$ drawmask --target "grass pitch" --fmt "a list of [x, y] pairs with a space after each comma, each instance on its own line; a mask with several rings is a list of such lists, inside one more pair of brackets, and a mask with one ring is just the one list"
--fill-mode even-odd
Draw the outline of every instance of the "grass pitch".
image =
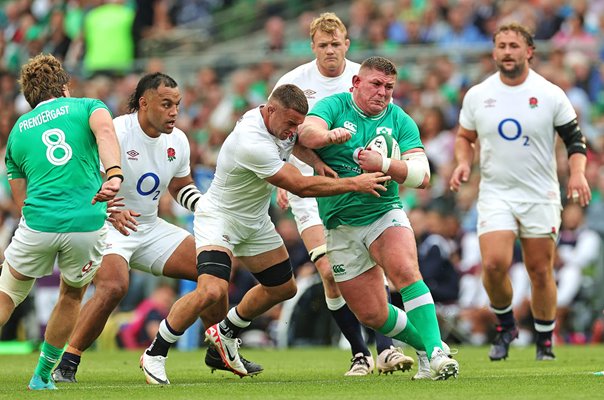
[[207, 399], [229, 400], [250, 399], [363, 399], [449, 400], [516, 399], [604, 399], [604, 377], [594, 376], [592, 372], [604, 370], [604, 346], [557, 346], [555, 350], [558, 360], [551, 362], [535, 362], [534, 347], [511, 348], [509, 360], [494, 363], [488, 360], [486, 347], [460, 347], [456, 358], [460, 363], [460, 375], [458, 379], [432, 382], [410, 380], [417, 368], [410, 372], [381, 375], [375, 374], [365, 377], [348, 377], [342, 376], [349, 366], [350, 352], [331, 348], [303, 348], [280, 350], [242, 349], [244, 357], [261, 363], [266, 370], [255, 378], [240, 378], [231, 373], [216, 371], [213, 375], [202, 362], [206, 350], [186, 352], [171, 351], [167, 363], [167, 372], [172, 384], [168, 386], [153, 386], [145, 384], [144, 377], [138, 366], [140, 352], [86, 352], [77, 375], [79, 384], [60, 384], [57, 391], [32, 392], [27, 390], [27, 384], [35, 366], [38, 354], [0, 356], [2, 371], [0, 375], [0, 399], [54, 398], [95, 400], [122, 399]]

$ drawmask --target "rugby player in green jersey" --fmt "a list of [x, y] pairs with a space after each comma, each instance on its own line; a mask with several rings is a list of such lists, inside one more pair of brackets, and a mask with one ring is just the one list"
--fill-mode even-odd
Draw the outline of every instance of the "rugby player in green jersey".
[[[0, 277], [0, 327], [6, 322], [16, 307], [27, 297], [36, 278], [52, 274], [56, 258], [61, 274], [59, 299], [48, 322], [38, 364], [28, 386], [32, 390], [56, 389], [50, 373], [72, 331], [78, 315], [82, 297], [100, 264], [107, 229], [105, 225], [107, 208], [104, 202], [114, 199], [123, 181], [118, 143], [109, 110], [102, 101], [88, 98], [69, 98], [69, 76], [56, 58], [51, 55], [37, 55], [21, 68], [20, 82], [25, 98], [33, 109], [19, 118], [10, 133], [6, 153], [7, 172], [14, 199], [22, 212], [21, 221], [5, 253], [5, 261]], [[100, 171], [100, 163], [106, 166], [107, 180], [103, 182]]]
[[[382, 171], [393, 178], [388, 190], [378, 198], [359, 193], [349, 193], [317, 199], [321, 218], [326, 229], [327, 254], [336, 281], [344, 299], [361, 323], [386, 335], [406, 342], [418, 350], [419, 370], [413, 379], [447, 379], [458, 374], [459, 364], [447, 355], [441, 340], [433, 299], [419, 271], [416, 244], [411, 226], [400, 202], [398, 184], [421, 189], [428, 185], [430, 176], [428, 163], [415, 122], [399, 107], [390, 102], [397, 75], [396, 66], [390, 61], [381, 57], [371, 57], [362, 62], [359, 73], [352, 78], [353, 92], [331, 95], [318, 102], [309, 113], [299, 130], [301, 145], [315, 149], [320, 158], [341, 177], [354, 177], [366, 172]], [[401, 159], [382, 158], [381, 153], [365, 149], [366, 144], [378, 134], [390, 135], [400, 145]], [[382, 267], [387, 276], [401, 293], [407, 313], [388, 303], [383, 287], [383, 274], [378, 265]]]

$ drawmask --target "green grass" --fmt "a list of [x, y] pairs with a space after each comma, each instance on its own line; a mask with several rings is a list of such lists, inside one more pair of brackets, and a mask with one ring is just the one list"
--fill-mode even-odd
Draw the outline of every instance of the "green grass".
[[243, 349], [246, 358], [262, 363], [266, 371], [254, 378], [241, 378], [229, 373], [217, 371], [213, 374], [202, 363], [204, 351], [186, 352], [172, 351], [168, 360], [167, 371], [172, 384], [164, 387], [146, 385], [137, 364], [141, 352], [89, 352], [85, 354], [78, 375], [79, 384], [61, 384], [58, 391], [29, 392], [26, 387], [37, 360], [37, 354], [0, 356], [2, 371], [0, 375], [0, 399], [47, 398], [82, 399], [201, 399], [224, 400], [253, 399], [403, 399], [407, 400], [428, 399], [448, 400], [517, 399], [596, 399], [604, 397], [604, 377], [593, 376], [592, 372], [604, 369], [604, 346], [560, 346], [555, 349], [558, 359], [553, 362], [534, 362], [534, 347], [512, 348], [508, 361], [494, 363], [488, 360], [486, 347], [462, 347], [456, 357], [460, 363], [460, 378], [437, 382], [412, 381], [411, 377], [416, 371], [383, 376], [375, 374], [367, 377], [343, 377], [350, 357], [348, 352], [330, 348], [301, 348], [285, 350], [263, 350]]

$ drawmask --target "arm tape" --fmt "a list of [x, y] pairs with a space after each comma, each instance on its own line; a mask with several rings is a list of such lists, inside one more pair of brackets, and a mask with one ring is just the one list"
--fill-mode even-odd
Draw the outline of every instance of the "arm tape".
[[185, 208], [195, 213], [195, 208], [197, 203], [202, 196], [202, 195], [198, 189], [194, 184], [189, 184], [180, 189], [176, 197], [176, 201]]
[[107, 180], [109, 180], [115, 177], [119, 178], [122, 182], [124, 181], [124, 177], [120, 166], [115, 166], [108, 168], [106, 171], [106, 176]]
[[402, 159], [407, 165], [407, 176], [402, 185], [406, 187], [418, 188], [422, 184], [426, 175], [430, 176], [430, 168], [425, 152], [415, 152], [402, 155]]
[[326, 254], [326, 244], [323, 244], [309, 251], [310, 260], [314, 263], [319, 259]]
[[556, 130], [564, 142], [567, 149], [567, 153], [569, 157], [575, 153], [580, 153], [586, 155], [587, 151], [586, 140], [581, 131], [576, 118], [574, 120], [564, 125], [556, 127]]

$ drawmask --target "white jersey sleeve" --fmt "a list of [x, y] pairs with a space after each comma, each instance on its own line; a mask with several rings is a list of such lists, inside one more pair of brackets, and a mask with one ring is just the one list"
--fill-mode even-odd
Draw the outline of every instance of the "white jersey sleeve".
[[259, 108], [255, 108], [244, 114], [222, 146], [218, 158], [215, 176], [203, 200], [201, 207], [227, 213], [240, 219], [247, 220], [253, 220], [268, 212], [273, 186], [264, 179], [274, 175], [281, 169], [291, 154], [296, 140], [295, 136], [286, 140], [280, 140], [266, 130]]
[[512, 87], [502, 83], [498, 72], [483, 82], [471, 88], [465, 96], [459, 118], [460, 125], [466, 129], [477, 132], [480, 144], [480, 163], [481, 177], [479, 197], [484, 200], [493, 199], [502, 199], [510, 201], [560, 204], [560, 194], [554, 150], [555, 142], [555, 127], [570, 122], [576, 115], [567, 97], [561, 89], [531, 70], [524, 84]]
[[175, 177], [184, 177], [190, 174], [190, 149], [187, 137], [180, 129], [176, 128], [169, 134], [162, 134], [156, 138], [150, 137], [144, 133], [138, 121], [137, 112], [117, 117], [113, 120], [117, 136], [120, 143], [121, 153], [122, 170], [125, 178], [117, 196], [123, 196], [126, 207], [142, 214], [137, 220], [141, 223], [149, 223], [155, 221], [160, 197], [166, 190], [171, 180]]
[[[306, 96], [310, 111], [318, 101], [330, 95], [351, 91], [352, 87], [352, 78], [359, 72], [360, 64], [347, 60], [345, 63], [345, 68], [342, 74], [336, 77], [326, 77], [321, 74], [317, 66], [316, 59], [290, 71], [281, 77], [276, 84], [275, 88], [284, 84], [293, 84], [302, 89]], [[313, 174], [313, 169], [292, 155], [290, 162], [300, 170], [305, 175], [309, 176]]]

